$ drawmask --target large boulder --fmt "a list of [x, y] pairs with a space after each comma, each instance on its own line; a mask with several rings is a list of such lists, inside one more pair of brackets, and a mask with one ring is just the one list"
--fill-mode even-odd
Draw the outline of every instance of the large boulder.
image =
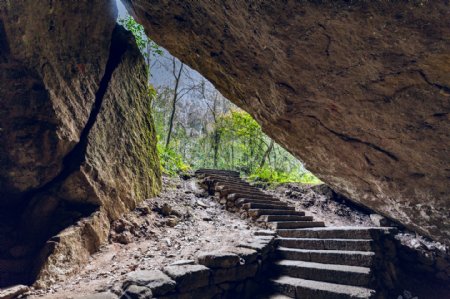
[[0, 206], [1, 212], [0, 227], [13, 225], [14, 238], [7, 237], [8, 244], [3, 244], [0, 230], [0, 260], [13, 265], [14, 258], [8, 254], [8, 248], [20, 245], [30, 249], [21, 259], [24, 264], [23, 270], [11, 267], [0, 269], [0, 287], [17, 282], [29, 283], [36, 277], [41, 278], [42, 284], [76, 272], [108, 237], [110, 221], [136, 206], [138, 202], [157, 193], [160, 188], [161, 180], [159, 161], [156, 150], [156, 138], [151, 112], [151, 93], [147, 85], [148, 80], [145, 62], [131, 34], [116, 24], [117, 12], [113, 1], [43, 1], [20, 0], [0, 2]]
[[450, 239], [449, 197], [450, 191], [450, 124], [449, 120], [450, 102], [450, 5], [446, 0], [430, 1], [244, 1], [122, 0], [131, 14], [142, 24], [152, 39], [208, 78], [227, 97], [254, 116], [266, 133], [306, 163], [307, 167], [322, 180], [352, 199], [423, 234], [448, 243]]
[[96, 118], [85, 140], [80, 143], [86, 145], [83, 154], [83, 160], [78, 168], [74, 169], [63, 178], [35, 196], [27, 207], [21, 218], [26, 225], [22, 229], [28, 240], [34, 240], [37, 236], [44, 241], [57, 234], [58, 242], [48, 258], [42, 252], [48, 250], [44, 247], [39, 254], [43, 257], [34, 265], [41, 287], [53, 280], [77, 273], [88, 261], [90, 254], [94, 253], [108, 239], [110, 222], [130, 210], [135, 208], [140, 201], [156, 194], [160, 188], [161, 178], [159, 161], [156, 151], [156, 136], [151, 115], [151, 101], [147, 87], [147, 73], [144, 61], [130, 33], [117, 26], [112, 35], [112, 45], [124, 49], [119, 63], [112, 73]]
[[0, 90], [1, 94], [0, 109], [0, 162], [0, 205], [15, 204], [23, 198], [23, 194], [44, 186], [61, 172], [63, 159], [77, 143], [91, 111], [98, 85], [104, 72], [109, 53], [110, 38], [114, 27], [115, 13], [106, 0], [89, 3], [50, 1], [44, 3], [23, 0], [19, 1], [1, 1], [0, 6], [0, 53], [1, 73]]

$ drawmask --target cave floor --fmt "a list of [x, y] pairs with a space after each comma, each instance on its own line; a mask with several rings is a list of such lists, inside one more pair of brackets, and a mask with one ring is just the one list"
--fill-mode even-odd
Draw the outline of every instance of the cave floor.
[[119, 220], [113, 223], [109, 243], [102, 247], [100, 251], [92, 256], [89, 264], [77, 275], [56, 281], [51, 288], [31, 291], [28, 298], [74, 298], [80, 296], [92, 294], [109, 288], [117, 282], [121, 282], [127, 273], [140, 269], [159, 269], [179, 260], [194, 259], [199, 251], [216, 249], [220, 247], [236, 244], [252, 236], [254, 231], [259, 229], [248, 220], [242, 220], [236, 215], [226, 211], [215, 201], [208, 197], [207, 193], [197, 187], [194, 179], [186, 180], [165, 177], [163, 183], [163, 190], [159, 196], [145, 201], [136, 210], [125, 215]]
[[[75, 298], [101, 292], [121, 283], [129, 272], [140, 269], [145, 270], [159, 269], [176, 261], [194, 259], [200, 251], [210, 251], [215, 249], [234, 245], [251, 237], [258, 227], [248, 219], [242, 219], [236, 214], [227, 211], [213, 198], [197, 185], [197, 181], [193, 178], [185, 180], [178, 178], [163, 177], [163, 192], [157, 197], [145, 200], [137, 209], [127, 214], [112, 224], [109, 243], [103, 246], [100, 251], [92, 256], [89, 264], [76, 275], [68, 277], [62, 275], [60, 281], [55, 281], [51, 287], [46, 289], [31, 289], [26, 298]], [[344, 202], [331, 200], [330, 195], [314, 188], [298, 184], [285, 184], [266, 191], [291, 204], [318, 220], [325, 222], [326, 226], [374, 226], [368, 213]], [[416, 240], [410, 235], [404, 235], [405, 241]], [[432, 246], [436, 244], [426, 244]]]

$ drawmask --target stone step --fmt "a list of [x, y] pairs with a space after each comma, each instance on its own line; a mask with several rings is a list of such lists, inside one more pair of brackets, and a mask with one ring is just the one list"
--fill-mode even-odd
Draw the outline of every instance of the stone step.
[[210, 174], [212, 173], [203, 175], [203, 178], [209, 180], [216, 180], [232, 182], [238, 182], [247, 183], [247, 184], [249, 183], [243, 180], [239, 177], [233, 176], [226, 176], [218, 174]]
[[268, 294], [259, 295], [256, 297], [254, 298], [263, 299], [291, 299], [295, 297], [292, 297], [288, 296], [278, 293], [273, 293], [275, 294], [271, 294], [267, 295]]
[[373, 242], [372, 240], [362, 239], [328, 239], [306, 238], [286, 238], [278, 238], [278, 244], [283, 247], [303, 249], [324, 250], [335, 250], [358, 251], [371, 251]]
[[386, 231], [393, 229], [391, 228], [357, 227], [325, 227], [321, 228], [315, 228], [296, 230], [279, 230], [278, 234], [283, 237], [310, 238], [328, 238], [351, 239], [372, 239], [374, 234], [382, 233]]
[[235, 170], [222, 169], [210, 168], [200, 168], [195, 171], [195, 174], [202, 173], [212, 173], [226, 173], [232, 175], [239, 175], [239, 172]]
[[253, 218], [256, 218], [263, 215], [291, 215], [304, 216], [305, 214], [304, 212], [300, 211], [289, 210], [271, 209], [249, 209], [248, 211], [249, 215]]
[[[235, 200], [239, 198], [247, 198], [264, 199], [279, 200], [271, 196], [262, 193], [248, 192], [238, 191], [234, 190], [229, 192], [220, 190], [221, 191], [218, 191], [222, 197], [226, 197], [232, 200]], [[229, 198], [228, 196], [233, 194], [238, 194], [237, 196], [235, 195]]]
[[295, 211], [295, 207], [279, 205], [280, 204], [275, 204], [257, 203], [246, 203], [242, 205], [242, 208], [247, 209], [269, 209], [286, 210], [290, 210]]
[[197, 176], [205, 178], [206, 177], [217, 179], [222, 179], [237, 180], [241, 180], [240, 176], [234, 175], [230, 175], [218, 173], [203, 173], [205, 174], [200, 174]]
[[214, 188], [227, 187], [235, 187], [250, 188], [252, 187], [249, 183], [241, 181], [218, 179], [208, 177], [204, 179], [203, 178], [203, 183], [207, 184], [214, 187]]
[[255, 188], [248, 183], [243, 181], [238, 181], [220, 180], [211, 180], [214, 184], [215, 187], [220, 188], [242, 188], [246, 189], [251, 188]]
[[207, 173], [203, 174], [199, 174], [197, 177], [200, 179], [216, 180], [217, 179], [223, 180], [242, 181], [240, 177], [234, 176], [229, 176], [218, 174]]
[[227, 183], [228, 182], [232, 182], [244, 183], [249, 184], [249, 183], [244, 181], [239, 178], [229, 177], [218, 176], [210, 175], [204, 175], [198, 178], [198, 179], [205, 182], [208, 182], [216, 184], [216, 183], [221, 182]]
[[218, 189], [232, 189], [234, 188], [239, 189], [252, 191], [256, 192], [265, 193], [260, 189], [255, 187], [246, 182], [231, 182], [233, 181], [222, 182], [220, 181], [215, 183], [215, 187]]
[[335, 299], [370, 299], [375, 298], [375, 291], [367, 288], [330, 283], [312, 280], [308, 280], [286, 276], [282, 276], [278, 278], [271, 280], [271, 282], [273, 289], [287, 296], [294, 298]]
[[298, 278], [334, 283], [339, 284], [368, 287], [371, 283], [372, 277], [371, 269], [367, 267], [319, 263], [301, 261], [287, 260], [283, 260], [275, 262], [274, 267], [277, 273], [288, 276]]
[[246, 189], [251, 188], [251, 186], [243, 183], [232, 183], [234, 184], [218, 182], [213, 182], [212, 185], [215, 191], [220, 192], [225, 189], [236, 189], [241, 190], [241, 189], [245, 190]]
[[242, 198], [261, 199], [277, 200], [276, 199], [276, 198], [270, 195], [265, 195], [267, 194], [261, 195], [251, 194], [245, 193], [239, 192], [241, 193], [230, 193], [227, 197], [227, 199], [232, 200], [236, 200]]
[[263, 222], [267, 222], [286, 221], [312, 221], [314, 217], [310, 216], [306, 216], [290, 215], [262, 215], [264, 216], [260, 216], [257, 221]]
[[240, 206], [246, 203], [250, 203], [265, 204], [270, 204], [282, 206], [286, 206], [289, 204], [280, 201], [261, 199], [256, 199], [242, 198], [235, 201], [236, 206]]
[[324, 222], [320, 221], [314, 221], [309, 220], [305, 221], [286, 221], [274, 222], [270, 223], [270, 226], [274, 229], [293, 229], [300, 228], [319, 227], [323, 227], [325, 226]]
[[222, 175], [234, 177], [239, 177], [240, 175], [240, 173], [236, 171], [229, 170], [225, 170], [207, 169], [197, 169], [199, 170], [195, 171], [195, 175], [211, 174], [216, 175]]
[[323, 250], [301, 249], [279, 247], [276, 251], [276, 257], [280, 259], [293, 260], [297, 260], [321, 263], [346, 265], [353, 266], [371, 267], [373, 264], [375, 253], [368, 251], [354, 251], [332, 250]]
[[237, 193], [243, 193], [247, 194], [251, 196], [253, 195], [258, 196], [265, 196], [266, 194], [262, 192], [257, 190], [253, 190], [249, 188], [239, 188], [235, 187], [227, 188], [217, 188], [216, 186], [215, 191], [219, 192], [222, 196], [227, 196], [228, 194]]

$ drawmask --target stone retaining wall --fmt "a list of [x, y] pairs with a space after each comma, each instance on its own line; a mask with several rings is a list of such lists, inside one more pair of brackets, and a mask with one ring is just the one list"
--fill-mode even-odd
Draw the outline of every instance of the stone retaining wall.
[[260, 291], [263, 287], [264, 273], [268, 267], [269, 263], [268, 259], [274, 251], [275, 245], [275, 237], [269, 231], [259, 231], [253, 239], [234, 246], [225, 248], [212, 252], [203, 252], [198, 255], [196, 261], [188, 260], [178, 261], [160, 270], [154, 270], [150, 271], [144, 270], [135, 271], [128, 274], [126, 279], [121, 286], [117, 287], [107, 296], [114, 299], [116, 295], [122, 298], [154, 298], [167, 299], [212, 298], [254, 298], [254, 294]]
[[395, 241], [398, 254], [398, 265], [401, 270], [408, 274], [412, 274], [426, 276], [431, 279], [433, 278], [437, 279], [443, 283], [450, 285], [450, 258], [449, 254], [443, 251], [435, 249], [429, 249], [419, 245], [415, 248], [411, 248], [403, 244], [398, 240]]
[[[373, 252], [377, 255], [373, 269], [376, 273], [378, 289], [379, 293], [384, 294], [386, 298], [399, 298], [399, 295], [406, 289], [415, 293], [421, 291], [414, 288], [424, 289], [425, 288], [414, 284], [422, 284], [429, 288], [437, 288], [439, 292], [446, 288], [450, 290], [450, 260], [447, 254], [438, 250], [428, 250], [424, 248], [411, 248], [401, 243], [396, 237], [397, 231], [393, 229], [377, 234], [372, 234], [372, 238], [374, 242]], [[427, 297], [419, 296], [419, 298], [440, 298], [428, 293]]]

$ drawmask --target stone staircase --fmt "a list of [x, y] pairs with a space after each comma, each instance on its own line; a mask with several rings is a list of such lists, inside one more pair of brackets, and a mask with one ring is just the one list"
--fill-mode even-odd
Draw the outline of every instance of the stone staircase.
[[269, 281], [271, 294], [263, 298], [334, 298], [338, 299], [357, 298], [381, 298], [382, 288], [376, 274], [379, 272], [376, 260], [377, 255], [376, 241], [391, 228], [331, 227], [325, 227], [323, 222], [317, 221], [285, 203], [240, 179], [238, 172], [221, 170], [201, 169], [196, 172], [196, 176], [200, 179], [200, 184], [211, 194], [216, 195], [227, 210], [238, 213], [243, 217], [250, 217], [263, 227], [276, 231], [278, 246], [275, 253]]
[[277, 260], [274, 266], [278, 276], [272, 280], [274, 288], [280, 292], [293, 298], [375, 298], [376, 281], [372, 267], [374, 263], [375, 253], [372, 249], [371, 228], [312, 228], [310, 229], [283, 229], [277, 230], [279, 246], [276, 252]]

